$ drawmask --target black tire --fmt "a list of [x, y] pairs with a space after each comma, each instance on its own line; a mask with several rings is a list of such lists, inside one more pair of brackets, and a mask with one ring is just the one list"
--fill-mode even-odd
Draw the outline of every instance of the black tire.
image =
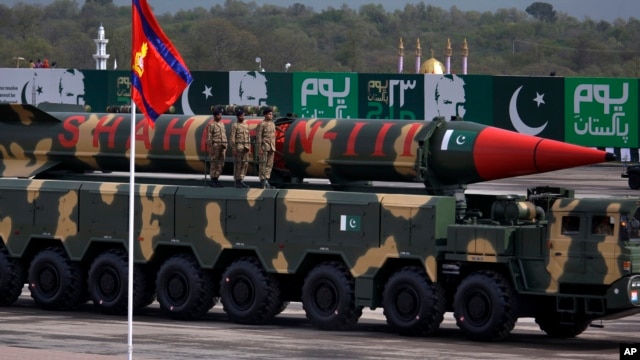
[[79, 263], [70, 260], [62, 248], [54, 247], [50, 247], [36, 254], [31, 263], [28, 277], [31, 296], [34, 300], [37, 306], [47, 310], [71, 310], [78, 306], [85, 298], [86, 290], [84, 286], [85, 282], [85, 278], [83, 270]]
[[139, 298], [138, 309], [143, 308], [152, 304], [156, 299], [156, 286], [153, 280], [152, 276], [146, 267], [139, 265], [134, 265], [135, 268], [134, 273], [134, 301]]
[[457, 326], [472, 340], [483, 341], [499, 341], [508, 337], [516, 322], [514, 293], [512, 287], [502, 275], [489, 271], [475, 272], [463, 279], [455, 294], [453, 308]]
[[306, 316], [315, 327], [324, 330], [347, 330], [355, 327], [362, 313], [362, 307], [356, 306], [355, 299], [355, 281], [347, 268], [341, 263], [332, 261], [320, 264], [310, 271], [305, 280], [302, 290], [302, 301]]
[[628, 182], [629, 188], [635, 190], [640, 189], [640, 174], [634, 173], [630, 174], [629, 175]]
[[386, 284], [383, 294], [383, 302], [384, 314], [388, 323], [400, 334], [408, 336], [423, 336], [430, 335], [436, 332], [443, 320], [445, 311], [445, 298], [444, 291], [441, 286], [430, 282], [423, 268], [411, 266], [404, 268], [393, 274]]
[[222, 277], [220, 285], [220, 292], [223, 309], [231, 320], [237, 323], [248, 324], [263, 324], [268, 322], [276, 315], [281, 303], [279, 285], [276, 279], [265, 270], [256, 258], [246, 256], [235, 261], [227, 268]]
[[[127, 313], [128, 299], [128, 256], [121, 250], [113, 249], [100, 254], [93, 262], [89, 270], [88, 279], [88, 286], [90, 298], [97, 307], [105, 314], [122, 315]], [[150, 295], [153, 303], [153, 287], [149, 285], [149, 282], [142, 266], [134, 265], [133, 304], [134, 311], [148, 304]]]
[[183, 320], [190, 320], [202, 318], [215, 304], [213, 277], [211, 273], [200, 268], [197, 262], [192, 256], [184, 254], [178, 254], [166, 260], [159, 269], [156, 282], [157, 298], [162, 312], [174, 319]]
[[539, 311], [536, 315], [535, 320], [541, 330], [545, 332], [549, 336], [555, 338], [574, 338], [586, 330], [592, 322], [583, 315], [576, 315], [569, 321], [562, 321], [562, 317], [561, 314], [554, 310], [549, 311]]
[[14, 304], [21, 294], [25, 280], [24, 269], [21, 262], [17, 259], [11, 258], [6, 248], [0, 246], [0, 306], [8, 306]]

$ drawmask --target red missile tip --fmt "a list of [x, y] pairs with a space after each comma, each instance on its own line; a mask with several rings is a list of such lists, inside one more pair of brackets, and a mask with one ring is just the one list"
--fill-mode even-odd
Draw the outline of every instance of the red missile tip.
[[599, 150], [542, 138], [491, 127], [487, 127], [478, 134], [474, 147], [474, 162], [478, 173], [485, 181], [539, 173], [593, 164], [615, 160], [615, 155]]

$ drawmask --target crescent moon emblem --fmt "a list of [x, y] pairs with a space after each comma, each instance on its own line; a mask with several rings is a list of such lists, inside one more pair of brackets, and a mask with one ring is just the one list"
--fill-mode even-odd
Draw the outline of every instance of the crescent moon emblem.
[[355, 228], [357, 224], [358, 223], [354, 220], [356, 219], [350, 219], [349, 221], [349, 225], [351, 228]]
[[525, 124], [520, 117], [517, 108], [517, 101], [519, 94], [523, 87], [524, 86], [520, 86], [513, 94], [510, 101], [509, 110], [509, 114], [511, 122], [515, 129], [517, 131], [521, 133], [534, 136], [539, 134], [544, 130], [548, 123], [547, 121], [542, 125], [538, 127], [531, 127]]
[[463, 145], [465, 143], [466, 139], [467, 138], [463, 135], [459, 135], [456, 139], [456, 144], [461, 145]]
[[193, 83], [192, 81], [187, 87], [184, 91], [181, 98], [181, 104], [184, 116], [185, 115], [194, 115], [194, 114], [190, 106], [188, 96], [190, 88], [190, 87]]
[[[28, 81], [24, 86], [21, 93], [21, 103], [24, 104], [28, 104], [28, 101], [26, 95], [26, 90], [29, 83]], [[37, 104], [31, 104], [35, 106]]]

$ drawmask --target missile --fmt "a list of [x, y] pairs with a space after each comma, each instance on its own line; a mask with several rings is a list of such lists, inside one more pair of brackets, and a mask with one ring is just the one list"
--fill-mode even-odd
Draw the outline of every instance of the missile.
[[[359, 119], [281, 118], [276, 121], [276, 155], [273, 175], [281, 179], [328, 178], [334, 185], [362, 181], [423, 182], [427, 188], [454, 187], [485, 181], [557, 170], [615, 160], [614, 155], [603, 151], [523, 134], [466, 121], [422, 121]], [[0, 104], [0, 177], [35, 177], [52, 170], [81, 171], [129, 171], [131, 115], [122, 113], [48, 113], [30, 105]], [[152, 128], [141, 114], [136, 116], [134, 139], [136, 143], [135, 165], [137, 172], [191, 173], [204, 174], [207, 155], [205, 127], [213, 118], [206, 115], [161, 115]], [[261, 118], [246, 118], [252, 137]], [[233, 160], [229, 150], [225, 171], [231, 173]], [[229, 132], [234, 118], [222, 118]], [[254, 155], [254, 166], [260, 160]]]

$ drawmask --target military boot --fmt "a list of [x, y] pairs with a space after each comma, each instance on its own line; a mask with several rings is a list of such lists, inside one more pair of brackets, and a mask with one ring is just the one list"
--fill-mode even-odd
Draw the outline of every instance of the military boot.
[[238, 188], [249, 188], [249, 186], [241, 180], [236, 180], [235, 183], [235, 187]]
[[223, 187], [222, 183], [219, 182], [218, 178], [212, 178], [212, 180], [209, 184], [210, 187], [214, 187], [218, 188]]
[[263, 179], [265, 180], [261, 180], [262, 188], [265, 189], [272, 189], [275, 188], [271, 185], [269, 183], [267, 179]]

